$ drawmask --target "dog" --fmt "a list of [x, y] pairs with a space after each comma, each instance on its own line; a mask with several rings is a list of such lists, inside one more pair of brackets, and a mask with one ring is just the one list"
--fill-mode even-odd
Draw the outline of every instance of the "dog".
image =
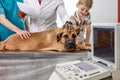
[[67, 26], [71, 26], [71, 25], [67, 23], [66, 22], [62, 28], [56, 28], [50, 29], [40, 32], [31, 33], [31, 35], [29, 39], [21, 39], [19, 35], [18, 34], [14, 34], [10, 36], [4, 41], [0, 42], [0, 51], [37, 51], [35, 50], [39, 51], [44, 50], [51, 51], [49, 50], [62, 51], [74, 51], [83, 49], [84, 50], [90, 50], [92, 49], [88, 46], [83, 46], [79, 44], [78, 43], [76, 39], [77, 35], [80, 33], [80, 29], [79, 28], [75, 29], [74, 27], [71, 28]]

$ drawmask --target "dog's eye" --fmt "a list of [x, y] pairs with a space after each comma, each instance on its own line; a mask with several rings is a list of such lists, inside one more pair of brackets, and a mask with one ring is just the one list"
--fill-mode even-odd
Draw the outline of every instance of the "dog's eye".
[[62, 36], [67, 39], [68, 37], [67, 33], [66, 35]]
[[76, 38], [76, 35], [74, 34], [72, 34], [72, 38]]

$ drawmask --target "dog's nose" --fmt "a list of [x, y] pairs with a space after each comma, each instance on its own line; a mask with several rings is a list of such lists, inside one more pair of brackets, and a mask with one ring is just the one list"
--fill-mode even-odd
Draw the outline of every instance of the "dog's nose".
[[70, 45], [74, 45], [74, 42], [72, 41], [68, 41], [69, 46]]
[[74, 48], [75, 48], [75, 42], [71, 40], [67, 41], [67, 43], [65, 45], [65, 46], [67, 49]]

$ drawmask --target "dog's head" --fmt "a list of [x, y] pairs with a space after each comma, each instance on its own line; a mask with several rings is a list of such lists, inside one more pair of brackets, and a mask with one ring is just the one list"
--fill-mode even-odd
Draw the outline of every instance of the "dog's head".
[[57, 36], [57, 42], [61, 42], [64, 46], [65, 49], [68, 50], [74, 50], [76, 47], [76, 38], [80, 32], [80, 29], [78, 28], [75, 29], [72, 25], [73, 24], [68, 23], [64, 23], [66, 24], [63, 26], [62, 32], [58, 33]]

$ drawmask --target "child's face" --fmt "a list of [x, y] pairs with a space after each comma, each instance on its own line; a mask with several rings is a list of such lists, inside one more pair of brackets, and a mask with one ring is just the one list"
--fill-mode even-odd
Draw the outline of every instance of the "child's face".
[[89, 10], [89, 8], [83, 3], [77, 3], [77, 5], [76, 5], [78, 9], [78, 13], [80, 17], [81, 15], [81, 17], [87, 15]]

